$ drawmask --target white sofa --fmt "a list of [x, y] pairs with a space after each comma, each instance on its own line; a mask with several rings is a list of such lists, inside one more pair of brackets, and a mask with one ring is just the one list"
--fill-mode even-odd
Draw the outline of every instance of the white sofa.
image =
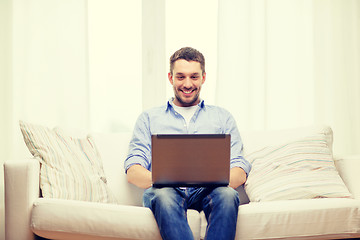
[[[98, 240], [123, 239], [145, 239], [150, 240], [161, 239], [156, 222], [150, 210], [142, 206], [142, 191], [127, 183], [123, 168], [123, 163], [131, 133], [118, 133], [114, 134], [92, 134], [101, 155], [109, 187], [117, 198], [118, 204], [111, 204], [42, 198], [39, 189], [39, 175], [40, 165], [38, 160], [34, 158], [15, 161], [8, 161], [4, 163], [5, 177], [5, 196], [6, 240], [26, 240], [35, 239], [35, 235], [50, 239], [94, 239]], [[250, 202], [242, 187], [238, 188], [242, 204], [239, 208], [239, 212], [236, 239], [335, 239], [360, 237], [360, 155], [335, 159], [336, 166], [341, 176], [352, 194], [354, 198], [328, 198]], [[271, 143], [280, 142], [305, 135], [315, 128], [297, 129], [272, 132], [242, 133], [246, 153]], [[193, 210], [188, 210], [188, 219], [195, 238], [203, 240], [207, 223], [203, 214]]]

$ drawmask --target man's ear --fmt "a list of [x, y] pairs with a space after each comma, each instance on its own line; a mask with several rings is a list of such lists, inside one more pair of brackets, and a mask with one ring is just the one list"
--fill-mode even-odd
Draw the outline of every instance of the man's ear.
[[205, 71], [202, 75], [202, 84], [205, 82], [206, 78], [206, 73]]
[[172, 86], [173, 84], [173, 76], [171, 72], [168, 73], [168, 78], [171, 84]]

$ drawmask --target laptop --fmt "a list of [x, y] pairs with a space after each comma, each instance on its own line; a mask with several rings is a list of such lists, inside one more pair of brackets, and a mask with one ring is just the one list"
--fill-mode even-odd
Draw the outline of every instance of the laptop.
[[226, 186], [229, 184], [230, 164], [230, 134], [175, 134], [171, 135], [167, 134], [160, 134], [156, 135], [152, 135], [152, 178], [154, 187], [207, 187]]

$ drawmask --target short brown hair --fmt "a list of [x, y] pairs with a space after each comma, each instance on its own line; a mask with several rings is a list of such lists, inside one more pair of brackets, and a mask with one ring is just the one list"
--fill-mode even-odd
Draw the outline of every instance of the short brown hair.
[[187, 61], [194, 61], [199, 62], [201, 67], [202, 73], [205, 73], [205, 59], [202, 53], [195, 49], [190, 47], [185, 47], [176, 51], [170, 58], [170, 73], [172, 74], [175, 62], [180, 59], [183, 59]]

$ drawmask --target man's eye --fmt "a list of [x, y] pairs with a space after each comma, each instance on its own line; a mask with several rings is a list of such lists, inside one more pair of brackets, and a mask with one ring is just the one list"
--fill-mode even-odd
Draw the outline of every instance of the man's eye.
[[185, 79], [183, 78], [185, 77], [181, 76], [176, 77], [181, 80], [181, 79]]
[[195, 80], [199, 78], [199, 76], [192, 76], [192, 79], [196, 79]]

